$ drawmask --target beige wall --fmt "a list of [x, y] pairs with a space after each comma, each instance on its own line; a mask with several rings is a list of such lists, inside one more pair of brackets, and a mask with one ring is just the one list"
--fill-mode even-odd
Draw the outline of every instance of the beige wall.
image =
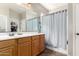
[[5, 4], [0, 4], [0, 15], [4, 15], [8, 16], [9, 14], [9, 7], [4, 5]]
[[20, 19], [20, 13], [16, 12], [15, 10], [9, 9], [9, 17], [12, 18], [16, 18]]
[[[68, 46], [68, 54], [71, 55], [75, 56], [76, 54], [76, 44], [75, 46], [76, 42], [76, 26], [75, 28], [76, 24], [76, 4], [72, 3], [74, 4], [68, 4], [68, 29], [69, 27], [68, 36], [68, 43], [69, 41]], [[78, 14], [77, 16], [79, 17]]]
[[73, 55], [73, 8], [72, 4], [68, 4], [68, 53], [69, 55]]
[[5, 22], [0, 24], [0, 25], [6, 28], [2, 28], [6, 30], [3, 31], [8, 31], [8, 25], [7, 27], [9, 20], [8, 22], [9, 14], [9, 7], [8, 7], [4, 4], [0, 4], [0, 15], [1, 15], [6, 18], [4, 18], [5, 20], [0, 19], [0, 21], [4, 22], [3, 21]]

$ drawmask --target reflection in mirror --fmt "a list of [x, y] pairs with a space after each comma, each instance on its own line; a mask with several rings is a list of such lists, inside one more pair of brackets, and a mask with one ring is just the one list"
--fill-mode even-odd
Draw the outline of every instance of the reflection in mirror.
[[10, 23], [11, 27], [11, 32], [17, 32], [17, 28], [18, 28], [16, 23], [14, 22], [12, 22]]
[[34, 17], [36, 18], [32, 18], [26, 21], [26, 25], [27, 29], [26, 27], [28, 33], [29, 32], [40, 32], [40, 17]]
[[[8, 32], [29, 32], [27, 31], [32, 32], [39, 32], [38, 29], [40, 29], [36, 27], [40, 27], [37, 25], [39, 25], [39, 21], [41, 13], [45, 12], [44, 13], [46, 12], [44, 11], [48, 12], [38, 3], [39, 4], [33, 3], [24, 3], [20, 4], [14, 3], [0, 3], [0, 33], [1, 33], [5, 32], [3, 33]], [[32, 19], [32, 24], [34, 25], [30, 26], [29, 24], [26, 23], [30, 23], [27, 21], [29, 20]], [[33, 31], [30, 31], [31, 29], [28, 30], [28, 27], [32, 27]], [[39, 6], [40, 8], [41, 9], [38, 8]]]
[[20, 32], [20, 28], [21, 24], [19, 23], [21, 23], [21, 19], [25, 18], [26, 20], [26, 16], [25, 12], [26, 14], [26, 9], [23, 7], [22, 7], [15, 3], [0, 3], [0, 33], [11, 32]]
[[[26, 20], [28, 17], [28, 19], [33, 17], [36, 15], [34, 15], [32, 10], [31, 9], [27, 9], [24, 7], [18, 4], [14, 3], [0, 3], [0, 33], [11, 32], [25, 32], [26, 30]], [[27, 12], [26, 13], [26, 11], [27, 11]], [[27, 18], [26, 19], [26, 17], [27, 17]]]

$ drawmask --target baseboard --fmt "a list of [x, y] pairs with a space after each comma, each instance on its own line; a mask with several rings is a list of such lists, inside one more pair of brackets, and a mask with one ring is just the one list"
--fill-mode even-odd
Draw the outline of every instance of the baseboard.
[[46, 48], [47, 48], [54, 51], [64, 54], [68, 56], [69, 56], [68, 53], [66, 53], [57, 49], [52, 47], [46, 46]]

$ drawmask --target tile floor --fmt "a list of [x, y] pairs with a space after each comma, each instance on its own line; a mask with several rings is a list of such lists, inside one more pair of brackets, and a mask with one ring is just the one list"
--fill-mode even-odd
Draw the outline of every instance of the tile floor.
[[67, 56], [67, 55], [54, 51], [47, 49], [46, 49], [41, 53], [40, 52], [39, 56]]

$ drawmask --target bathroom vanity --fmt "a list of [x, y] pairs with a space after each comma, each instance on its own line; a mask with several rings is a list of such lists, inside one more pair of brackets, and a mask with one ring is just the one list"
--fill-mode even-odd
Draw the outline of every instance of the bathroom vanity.
[[30, 34], [20, 35], [10, 36], [6, 36], [0, 37], [0, 56], [34, 56], [39, 55], [43, 50], [44, 52], [45, 46], [45, 35], [43, 33], [40, 33], [36, 34]]

